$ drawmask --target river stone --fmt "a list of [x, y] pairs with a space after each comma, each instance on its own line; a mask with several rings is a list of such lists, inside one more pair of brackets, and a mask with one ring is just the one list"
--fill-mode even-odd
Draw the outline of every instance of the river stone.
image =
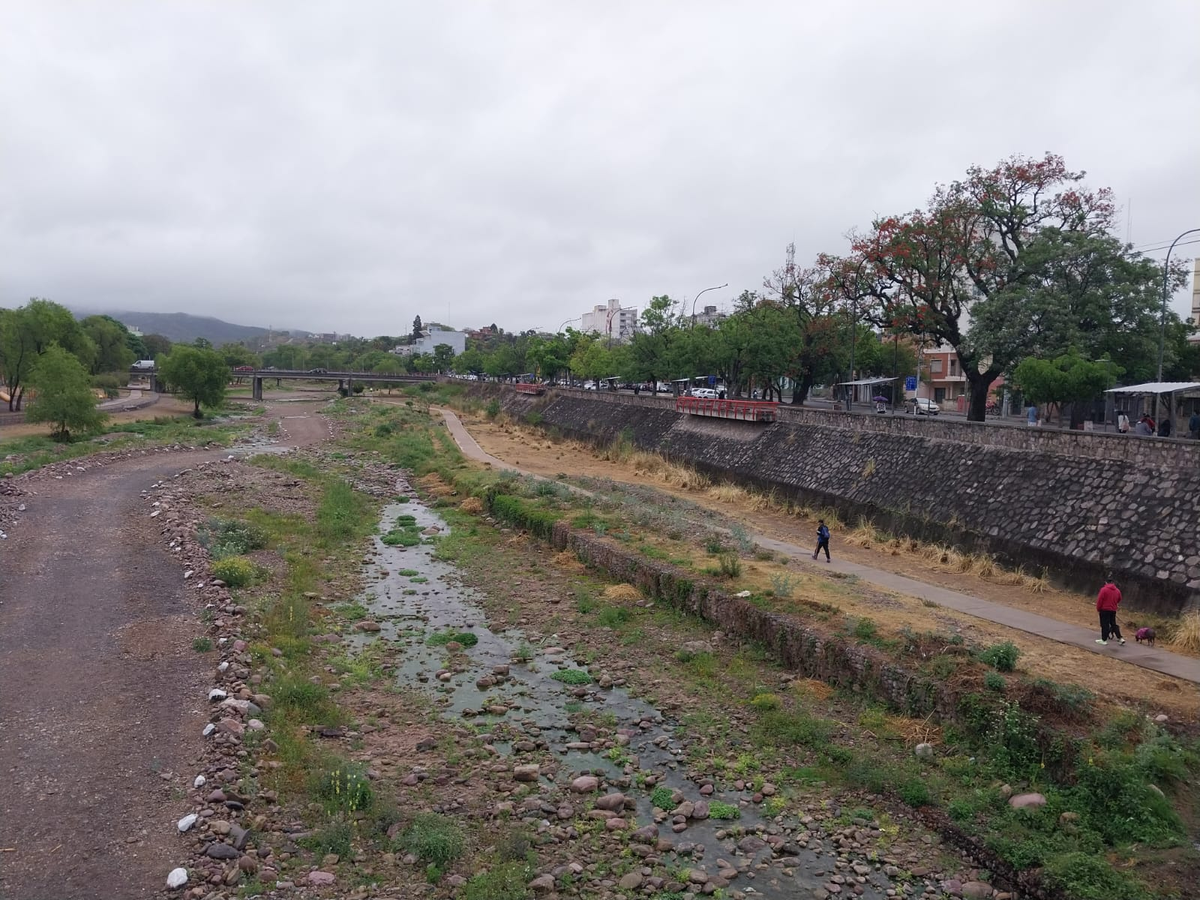
[[307, 883], [314, 886], [329, 885], [335, 883], [335, 875], [331, 873], [317, 870], [310, 872], [307, 877]]
[[709, 875], [701, 869], [690, 869], [688, 873], [688, 881], [693, 884], [704, 885], [709, 881]]
[[976, 881], [971, 881], [963, 884], [961, 888], [961, 892], [963, 897], [969, 900], [986, 900], [992, 896], [993, 890], [992, 886], [984, 882]]
[[1042, 807], [1047, 803], [1046, 798], [1041, 793], [1026, 793], [1013, 796], [1009, 800], [1010, 807], [1017, 809]]
[[178, 867], [170, 871], [167, 877], [167, 885], [168, 889], [175, 890], [182, 888], [187, 884], [188, 878], [188, 874], [186, 869], [182, 867]]
[[934, 749], [932, 744], [926, 742], [918, 744], [914, 749], [914, 753], [918, 758], [928, 759], [934, 757]]
[[598, 810], [619, 811], [624, 808], [625, 800], [625, 796], [621, 793], [617, 792], [602, 796], [595, 801], [594, 805]]
[[528, 887], [536, 893], [542, 894], [553, 892], [555, 885], [555, 881], [553, 876], [548, 874], [544, 874], [535, 878], [529, 882]]
[[228, 844], [215, 842], [208, 845], [204, 854], [210, 858], [224, 860], [231, 860], [239, 858], [241, 854], [233, 847]]
[[363, 632], [379, 632], [381, 628], [380, 624], [372, 620], [365, 620], [358, 622], [355, 626], [356, 629]]
[[710, 814], [710, 806], [707, 801], [701, 800], [694, 802], [693, 807], [692, 818], [699, 820], [704, 820], [708, 818]]
[[618, 883], [618, 887], [623, 890], [635, 890], [641, 886], [644, 877], [638, 872], [630, 872], [621, 877]]
[[655, 844], [658, 839], [658, 825], [650, 824], [636, 830], [630, 835], [631, 840], [638, 843]]
[[586, 775], [577, 778], [572, 781], [570, 787], [573, 792], [580, 793], [589, 793], [598, 789], [600, 782], [596, 776]]
[[536, 764], [522, 764], [514, 767], [513, 772], [514, 781], [522, 782], [536, 782], [540, 776], [540, 766]]
[[191, 829], [197, 820], [199, 816], [193, 812], [180, 819], [177, 823], [177, 828], [180, 833], [184, 833]]

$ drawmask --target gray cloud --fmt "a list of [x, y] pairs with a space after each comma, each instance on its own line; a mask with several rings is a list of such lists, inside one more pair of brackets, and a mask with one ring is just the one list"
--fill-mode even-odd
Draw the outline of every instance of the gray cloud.
[[793, 239], [801, 259], [843, 249], [846, 230], [923, 203], [935, 184], [1013, 153], [1057, 152], [1132, 209], [1131, 239], [1148, 247], [1200, 223], [1200, 51], [1200, 6], [1191, 1], [1018, 3], [992, 8], [956, 3], [626, 3], [172, 2], [9, 2], [0, 7], [0, 305], [16, 305], [37, 294], [76, 306], [195, 312], [245, 323], [372, 334], [404, 332], [415, 314], [468, 326], [551, 327], [612, 296], [640, 306], [659, 292], [689, 298], [708, 285], [730, 282], [717, 302], [759, 285]]

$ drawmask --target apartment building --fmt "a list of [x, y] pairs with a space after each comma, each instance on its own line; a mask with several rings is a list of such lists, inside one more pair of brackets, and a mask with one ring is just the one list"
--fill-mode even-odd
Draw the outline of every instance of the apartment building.
[[607, 304], [597, 305], [590, 311], [582, 314], [580, 330], [586, 333], [593, 333], [620, 341], [631, 339], [636, 330], [638, 311], [635, 307], [623, 308], [619, 299], [610, 299]]

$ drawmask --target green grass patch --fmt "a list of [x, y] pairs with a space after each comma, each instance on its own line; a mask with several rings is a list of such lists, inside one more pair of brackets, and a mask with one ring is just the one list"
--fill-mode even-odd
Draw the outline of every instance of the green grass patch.
[[241, 588], [249, 586], [256, 580], [258, 573], [258, 567], [249, 559], [240, 555], [217, 560], [212, 563], [210, 570], [213, 577], [222, 581], [230, 588]]
[[550, 676], [550, 678], [565, 684], [578, 686], [592, 683], [593, 679], [587, 672], [579, 669], [564, 669], [553, 672]]
[[478, 636], [471, 632], [462, 632], [446, 631], [432, 634], [427, 640], [427, 645], [432, 646], [444, 646], [452, 642], [456, 642], [464, 647], [472, 647], [478, 644]]
[[397, 842], [399, 848], [416, 856], [425, 863], [443, 868], [463, 855], [466, 843], [462, 830], [451, 818], [435, 813], [419, 813], [411, 824], [400, 833]]
[[735, 805], [719, 801], [712, 801], [710, 804], [710, 817], [717, 820], [734, 820], [740, 818], [740, 809]]

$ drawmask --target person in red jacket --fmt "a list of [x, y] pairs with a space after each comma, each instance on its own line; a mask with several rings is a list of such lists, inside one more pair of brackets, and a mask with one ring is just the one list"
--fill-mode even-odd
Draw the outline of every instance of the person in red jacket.
[[1115, 637], [1121, 645], [1125, 644], [1125, 640], [1122, 635], [1116, 617], [1117, 611], [1122, 598], [1120, 591], [1113, 582], [1113, 577], [1111, 573], [1106, 576], [1106, 583], [1100, 590], [1097, 598], [1096, 607], [1099, 614], [1101, 630], [1101, 638], [1095, 642], [1105, 646], [1111, 636]]

